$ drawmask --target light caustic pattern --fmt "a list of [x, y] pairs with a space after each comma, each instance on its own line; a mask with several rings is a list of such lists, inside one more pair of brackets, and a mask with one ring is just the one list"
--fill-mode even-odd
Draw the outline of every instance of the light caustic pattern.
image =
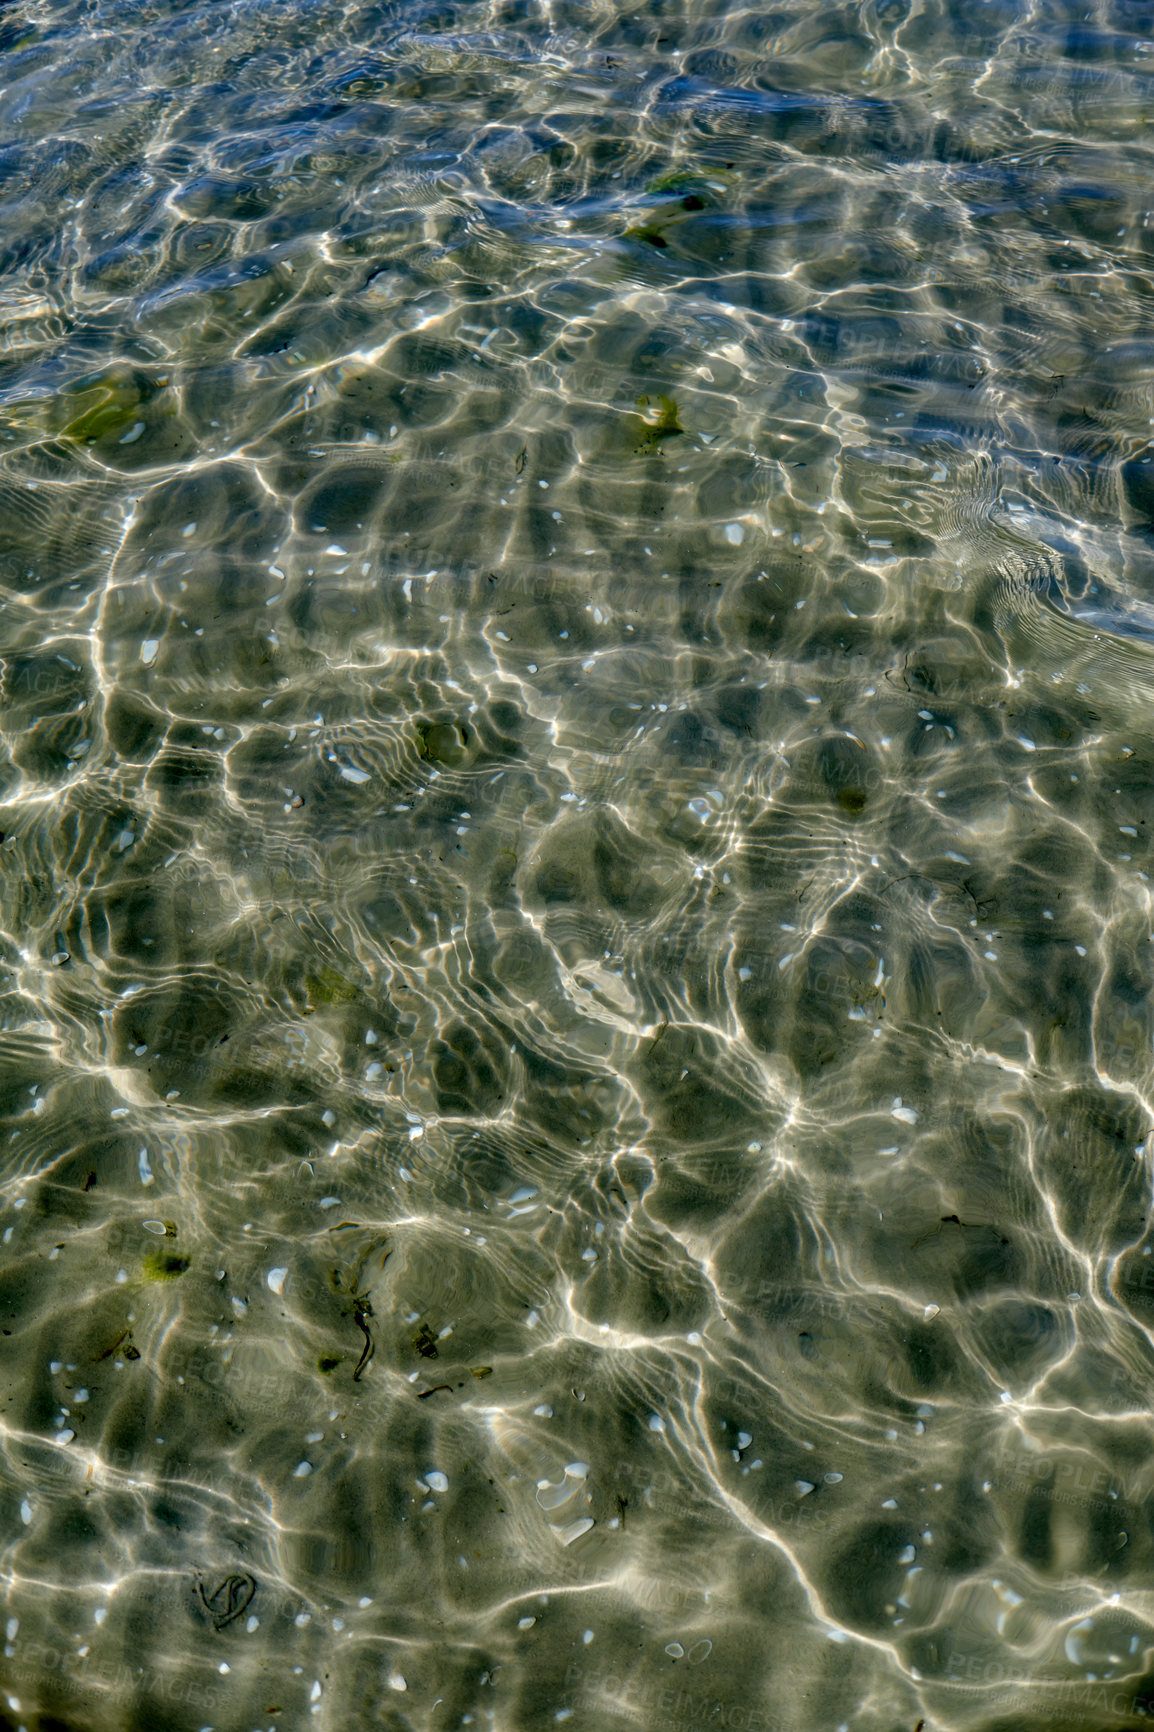
[[3, 13], [0, 383], [0, 1075], [0, 1426], [4, 1731], [684, 1727], [811, 1732], [1131, 1725], [1154, 1709], [1151, 1187], [1154, 391], [1150, 20], [1128, 4], [666, 3], [76, 4], [18, 0]]

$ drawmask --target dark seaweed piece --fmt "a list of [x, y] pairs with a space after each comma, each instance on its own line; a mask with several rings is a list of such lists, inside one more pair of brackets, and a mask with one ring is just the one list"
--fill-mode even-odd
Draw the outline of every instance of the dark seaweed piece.
[[911, 1250], [916, 1249], [929, 1240], [938, 1236], [941, 1232], [943, 1226], [947, 1224], [955, 1224], [964, 1229], [965, 1225], [956, 1214], [941, 1217], [938, 1225], [919, 1236], [911, 1245]]
[[204, 1578], [197, 1581], [197, 1592], [217, 1631], [221, 1631], [244, 1613], [254, 1597], [258, 1583], [249, 1573], [226, 1576], [211, 1594], [206, 1593]]
[[353, 1376], [353, 1381], [359, 1381], [363, 1370], [373, 1356], [373, 1343], [365, 1318], [373, 1316], [369, 1295], [365, 1294], [354, 1298], [353, 1316], [357, 1326], [364, 1336], [365, 1344]]
[[429, 1358], [434, 1358], [438, 1356], [438, 1351], [436, 1339], [427, 1323], [423, 1323], [417, 1334], [413, 1339], [413, 1346], [422, 1357]]
[[109, 1358], [116, 1349], [131, 1333], [130, 1329], [126, 1327], [120, 1333], [109, 1347], [93, 1357], [92, 1362], [99, 1362]]

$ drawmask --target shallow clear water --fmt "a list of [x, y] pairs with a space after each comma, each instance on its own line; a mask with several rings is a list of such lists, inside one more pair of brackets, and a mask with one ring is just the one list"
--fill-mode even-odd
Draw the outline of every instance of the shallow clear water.
[[1154, 566], [1154, 342], [1150, 8], [1134, 4], [609, 4], [30, 4], [0, 14], [1, 1075], [0, 1456], [5, 1731], [713, 1727], [765, 1732], [1135, 1726], [1154, 1710], [1154, 1266], [1150, 1254]]

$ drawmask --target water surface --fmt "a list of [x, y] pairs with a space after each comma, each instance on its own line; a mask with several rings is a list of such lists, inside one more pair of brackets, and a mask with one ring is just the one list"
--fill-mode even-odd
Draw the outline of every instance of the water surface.
[[1137, 5], [613, 3], [15, 3], [0, 20], [0, 616], [2, 1077], [0, 1490], [8, 1727], [75, 1732], [721, 1727], [746, 1732], [1129, 1728], [1154, 1711], [1151, 1244], [1154, 453], [1149, 8]]

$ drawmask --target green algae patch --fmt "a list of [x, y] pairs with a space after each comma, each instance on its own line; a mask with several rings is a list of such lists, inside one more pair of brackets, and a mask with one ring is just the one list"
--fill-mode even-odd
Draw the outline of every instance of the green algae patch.
[[470, 756], [470, 731], [464, 723], [423, 721], [417, 724], [420, 757], [426, 762], [435, 763], [450, 768], [460, 767]]
[[146, 1278], [155, 1281], [167, 1281], [177, 1279], [187, 1271], [192, 1260], [189, 1256], [157, 1249], [147, 1253], [143, 1260], [143, 1272]]
[[638, 407], [648, 411], [646, 422], [654, 438], [659, 439], [683, 434], [684, 430], [679, 421], [679, 410], [673, 397], [658, 393], [655, 407], [652, 400], [648, 395], [644, 394], [638, 398]]
[[316, 1009], [321, 1007], [354, 1002], [359, 997], [359, 989], [355, 983], [342, 975], [334, 968], [326, 965], [316, 973], [306, 976], [306, 987], [310, 1008]]
[[703, 195], [731, 192], [738, 187], [738, 175], [732, 171], [717, 167], [711, 167], [707, 170], [680, 169], [661, 174], [648, 183], [647, 192], [652, 195], [692, 197], [696, 196], [704, 200]]
[[624, 231], [625, 238], [640, 240], [659, 250], [663, 250], [668, 247], [668, 242], [654, 223], [630, 227]]
[[147, 408], [168, 382], [167, 378], [152, 380], [122, 366], [114, 366], [79, 380], [60, 393], [55, 405], [55, 430], [66, 439], [85, 445], [111, 440], [119, 444], [132, 443], [145, 432], [148, 424]]
[[637, 400], [637, 408], [643, 412], [639, 417], [629, 416], [634, 455], [660, 455], [664, 441], [684, 434], [685, 430], [681, 424], [678, 407], [674, 398], [665, 394], [642, 394]]

